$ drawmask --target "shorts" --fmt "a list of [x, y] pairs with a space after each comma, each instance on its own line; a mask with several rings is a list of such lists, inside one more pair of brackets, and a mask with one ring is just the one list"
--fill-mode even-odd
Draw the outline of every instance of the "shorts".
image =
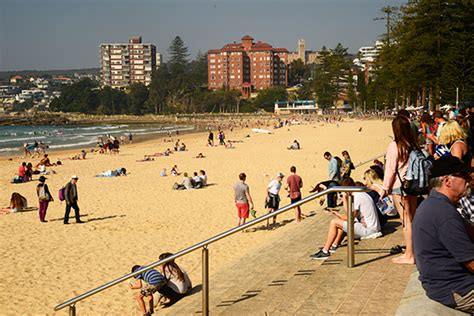
[[392, 188], [391, 193], [393, 195], [402, 195], [401, 188], [402, 187], [397, 187], [399, 188]]
[[277, 210], [279, 207], [279, 203], [280, 199], [278, 195], [269, 194], [268, 199], [265, 204], [265, 207], [270, 209]]
[[238, 217], [241, 218], [249, 218], [249, 204], [247, 203], [236, 203], [236, 205], [238, 212]]
[[290, 198], [291, 202], [291, 204], [295, 203], [301, 200], [302, 199], [301, 196], [302, 195], [299, 196], [295, 198]]
[[[354, 222], [354, 232], [355, 238], [360, 238], [365, 237], [372, 234], [376, 233], [376, 231], [373, 231], [369, 230], [359, 222]], [[343, 227], [343, 231], [347, 233], [347, 221], [344, 221]]]
[[147, 283], [140, 291], [141, 294], [146, 297], [152, 295], [160, 289], [165, 283], [163, 283], [165, 282], [154, 285], [152, 285]]

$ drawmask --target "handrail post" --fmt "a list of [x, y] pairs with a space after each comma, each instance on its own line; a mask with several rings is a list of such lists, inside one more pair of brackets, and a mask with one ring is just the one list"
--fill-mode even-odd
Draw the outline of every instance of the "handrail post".
[[74, 305], [78, 302], [114, 286], [124, 281], [158, 266], [174, 260], [187, 254], [202, 248], [202, 285], [203, 287], [202, 300], [203, 315], [209, 315], [209, 269], [208, 246], [211, 244], [266, 220], [293, 209], [297, 206], [304, 204], [326, 194], [333, 192], [348, 192], [348, 207], [349, 211], [348, 218], [348, 267], [354, 267], [354, 236], [353, 197], [350, 193], [359, 192], [367, 192], [369, 189], [365, 187], [358, 187], [352, 186], [342, 187], [336, 186], [313, 194], [295, 203], [287, 205], [271, 213], [266, 214], [244, 224], [230, 229], [182, 250], [169, 257], [159, 260], [132, 273], [125, 275], [79, 295], [60, 304], [54, 307], [54, 311], [58, 311], [69, 306], [70, 315], [75, 315], [76, 310]]
[[348, 202], [348, 210], [347, 219], [348, 219], [347, 223], [348, 251], [347, 256], [348, 254], [347, 261], [348, 261], [347, 266], [351, 269], [354, 265], [354, 200], [353, 196], [351, 192], [347, 192]]
[[69, 305], [69, 316], [76, 316], [76, 309], [75, 304], [71, 304], [73, 305]]
[[208, 316], [209, 314], [209, 252], [207, 246], [207, 245], [202, 248], [202, 313], [204, 316]]

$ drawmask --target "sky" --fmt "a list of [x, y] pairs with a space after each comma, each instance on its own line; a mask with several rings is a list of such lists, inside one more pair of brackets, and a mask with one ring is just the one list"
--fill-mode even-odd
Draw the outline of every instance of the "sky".
[[356, 53], [360, 46], [370, 46], [385, 33], [385, 21], [373, 19], [382, 16], [381, 8], [387, 6], [401, 6], [406, 0], [218, 0], [0, 0], [0, 71], [96, 68], [99, 64], [99, 43], [126, 42], [130, 36], [141, 35], [144, 42], [154, 44], [167, 62], [169, 45], [176, 36], [180, 36], [188, 48], [192, 60], [199, 51], [205, 52], [235, 41], [239, 42], [244, 35], [250, 35], [257, 41], [267, 42], [273, 46], [286, 48], [291, 51], [296, 50], [297, 40], [304, 37], [307, 50], [319, 50], [323, 46], [333, 48], [339, 43], [348, 48], [350, 53]]

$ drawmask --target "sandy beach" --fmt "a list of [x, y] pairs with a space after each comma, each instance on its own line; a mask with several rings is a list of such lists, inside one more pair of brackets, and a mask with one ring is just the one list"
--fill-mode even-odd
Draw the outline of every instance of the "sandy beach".
[[[47, 176], [47, 183], [55, 199], [49, 206], [46, 218], [49, 223], [40, 223], [37, 210], [0, 216], [0, 253], [0, 314], [12, 315], [25, 314], [52, 314], [55, 305], [129, 272], [132, 265], [152, 263], [163, 252], [174, 252], [235, 226], [237, 219], [232, 190], [240, 172], [245, 172], [258, 215], [263, 214], [266, 185], [279, 171], [288, 176], [290, 165], [296, 165], [298, 174], [304, 179], [303, 196], [307, 196], [311, 186], [327, 178], [327, 161], [322, 157], [325, 150], [340, 157], [343, 150], [348, 150], [355, 164], [384, 153], [392, 135], [389, 121], [368, 120], [364, 121], [347, 120], [336, 124], [318, 123], [285, 127], [273, 130], [271, 135], [255, 133], [249, 128], [225, 130], [226, 139], [236, 141], [235, 148], [227, 149], [223, 146], [207, 147], [207, 133], [196, 133], [178, 136], [190, 150], [175, 153], [167, 157], [157, 157], [151, 162], [135, 162], [145, 155], [163, 151], [174, 146], [159, 139], [123, 146], [119, 155], [89, 154], [86, 160], [77, 161], [63, 160], [64, 165], [52, 168], [57, 174]], [[293, 221], [275, 230], [258, 229], [248, 233], [236, 235], [211, 246], [211, 276], [229, 262], [244, 255], [261, 242], [277, 238], [280, 232], [297, 223]], [[140, 315], [126, 282], [78, 304], [78, 313]], [[0, 206], [7, 206], [12, 192], [18, 192], [27, 198], [30, 206], [37, 206], [36, 188], [38, 176], [34, 176], [34, 181], [22, 184], [11, 184], [10, 180], [15, 175], [22, 160], [18, 158], [11, 160], [1, 158], [0, 163]], [[72, 215], [69, 225], [62, 225], [65, 204], [57, 200], [57, 190], [68, 182], [72, 174], [78, 174], [79, 205], [85, 225], [76, 225]], [[171, 189], [174, 182], [181, 182], [182, 177], [159, 177], [159, 171], [165, 167], [168, 173], [175, 163], [181, 172], [207, 171], [209, 186], [202, 189], [176, 192]], [[201, 283], [200, 251], [198, 251], [177, 261], [189, 274], [195, 286]], [[127, 177], [99, 178], [93, 177], [102, 171], [125, 167], [129, 173]], [[51, 153], [51, 161], [70, 156], [76, 151]], [[303, 213], [321, 209], [320, 205], [315, 202], [302, 207]], [[354, 178], [359, 181], [368, 164], [353, 171]], [[295, 138], [303, 149], [296, 151], [286, 150]], [[291, 211], [277, 220], [294, 219]], [[281, 206], [289, 203], [286, 194], [282, 194]], [[205, 155], [204, 159], [192, 158], [201, 152]], [[35, 165], [37, 158], [31, 160]]]

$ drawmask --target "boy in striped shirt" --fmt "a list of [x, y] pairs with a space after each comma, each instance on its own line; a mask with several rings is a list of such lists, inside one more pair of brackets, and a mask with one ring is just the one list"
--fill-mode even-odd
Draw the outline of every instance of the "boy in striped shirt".
[[[161, 289], [166, 286], [166, 280], [162, 274], [154, 269], [152, 269], [135, 276], [136, 282], [130, 284], [131, 289], [140, 289], [140, 291], [136, 293], [135, 297], [138, 303], [140, 309], [143, 313], [146, 316], [152, 315], [154, 311], [153, 294]], [[149, 310], [147, 313], [144, 298], [145, 297], [149, 297]], [[142, 268], [139, 264], [132, 267], [132, 273]]]

